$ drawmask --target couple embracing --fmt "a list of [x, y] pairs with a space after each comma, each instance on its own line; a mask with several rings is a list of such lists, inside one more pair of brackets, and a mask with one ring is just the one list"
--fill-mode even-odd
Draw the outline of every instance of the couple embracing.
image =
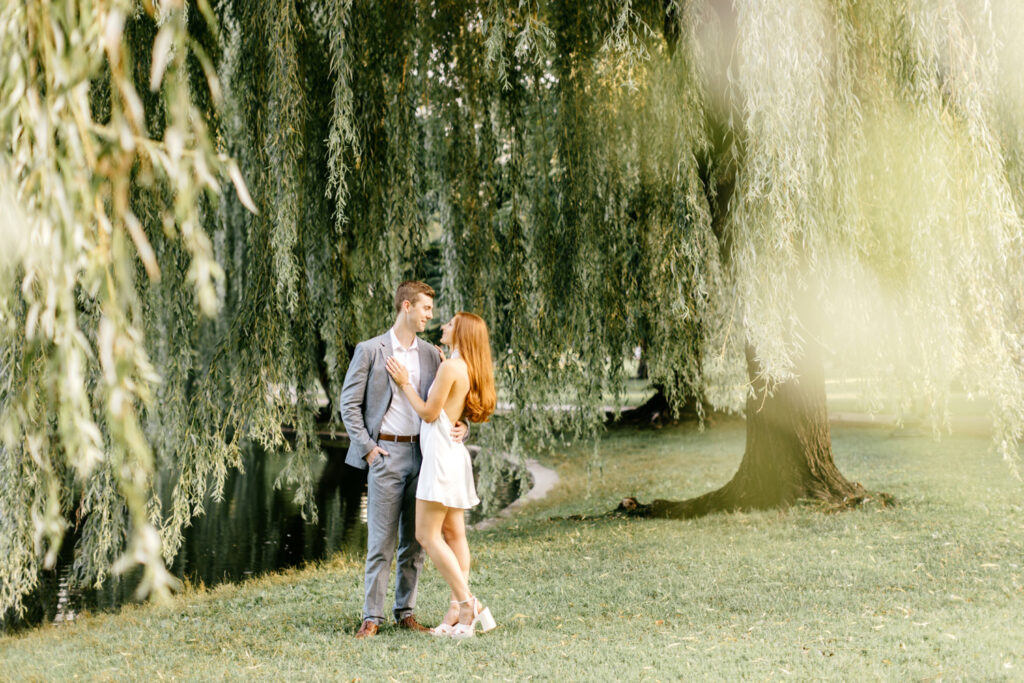
[[[470, 558], [463, 511], [478, 504], [469, 453], [462, 442], [469, 429], [463, 421], [485, 422], [493, 412], [496, 401], [488, 333], [485, 322], [475, 314], [460, 312], [442, 326], [441, 342], [452, 350], [447, 360], [441, 350], [416, 338], [433, 316], [434, 289], [424, 283], [410, 280], [399, 285], [395, 297], [396, 318], [393, 326], [384, 334], [358, 344], [345, 377], [340, 403], [343, 421], [351, 441], [345, 463], [367, 471], [367, 513], [368, 533], [363, 616], [356, 638], [374, 636], [384, 620], [384, 605], [397, 541], [396, 584], [393, 614], [398, 627], [457, 638], [472, 637], [478, 627], [484, 632], [496, 627], [490, 612], [468, 589]], [[439, 625], [430, 630], [418, 623], [413, 614], [424, 548], [451, 589], [449, 609]]]

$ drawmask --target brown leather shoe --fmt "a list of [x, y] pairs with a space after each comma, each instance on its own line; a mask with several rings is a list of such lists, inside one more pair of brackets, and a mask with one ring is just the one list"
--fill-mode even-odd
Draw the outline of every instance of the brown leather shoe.
[[410, 630], [416, 632], [421, 632], [425, 633], [430, 631], [430, 629], [417, 622], [413, 615], [408, 615], [399, 621], [396, 625], [400, 628]]
[[356, 639], [363, 639], [375, 636], [379, 630], [379, 626], [374, 622], [370, 620], [364, 620], [361, 625], [355, 636]]

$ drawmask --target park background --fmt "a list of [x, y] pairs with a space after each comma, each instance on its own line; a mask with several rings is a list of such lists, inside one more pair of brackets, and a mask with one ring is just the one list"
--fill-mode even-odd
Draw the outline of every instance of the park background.
[[[25, 617], [32, 595], [61, 559], [65, 589], [114, 584], [126, 571], [156, 603], [3, 636], [3, 659], [26, 677], [193, 675], [197, 656], [214, 676], [368, 677], [384, 667], [398, 677], [481, 675], [703, 677], [1015, 677], [1020, 655], [1019, 439], [1024, 421], [1024, 185], [1021, 174], [1024, 62], [1015, 32], [1024, 17], [1016, 2], [807, 0], [796, 2], [351, 2], [9, 2], [0, 12], [3, 77], [0, 83], [0, 231], [6, 247], [0, 262], [0, 602], [6, 626]], [[408, 276], [437, 281], [440, 316], [471, 309], [489, 321], [504, 412], [475, 431], [480, 488], [490, 515], [511, 464], [532, 457], [560, 471], [563, 483], [546, 500], [471, 538], [479, 560], [474, 586], [505, 615], [505, 634], [458, 649], [394, 635], [375, 651], [349, 640], [359, 592], [359, 554], [343, 550], [305, 569], [212, 590], [180, 586], [172, 567], [190, 528], [224, 492], [254, 448], [304, 520], [318, 520], [317, 480], [340, 428], [335, 401], [354, 344], [386, 328], [394, 285]], [[829, 410], [859, 421], [830, 429]], [[630, 396], [646, 402], [615, 422]], [[422, 605], [437, 601], [438, 586], [426, 584]]]

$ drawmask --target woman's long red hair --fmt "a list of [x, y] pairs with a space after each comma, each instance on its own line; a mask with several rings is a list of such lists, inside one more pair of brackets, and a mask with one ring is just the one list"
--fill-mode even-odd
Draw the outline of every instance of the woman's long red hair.
[[496, 399], [492, 358], [486, 321], [474, 314], [460, 311], [456, 314], [453, 330], [453, 346], [458, 349], [461, 357], [467, 364], [469, 380], [469, 390], [465, 401], [464, 416], [474, 422], [486, 422], [495, 409]]

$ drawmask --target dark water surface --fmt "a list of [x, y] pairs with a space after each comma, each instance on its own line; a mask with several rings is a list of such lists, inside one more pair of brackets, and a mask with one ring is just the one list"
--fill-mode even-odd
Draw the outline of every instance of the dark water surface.
[[[364, 553], [366, 540], [366, 472], [344, 465], [344, 451], [332, 448], [316, 473], [315, 496], [319, 520], [314, 524], [303, 520], [301, 508], [293, 503], [294, 487], [285, 486], [275, 491], [274, 484], [286, 458], [252, 445], [243, 450], [244, 475], [234, 469], [228, 472], [221, 501], [207, 497], [204, 515], [193, 519], [191, 525], [183, 530], [184, 541], [169, 570], [188, 584], [210, 586], [242, 579], [328, 557], [341, 550]], [[27, 613], [21, 619], [8, 615], [3, 621], [3, 630], [70, 619], [81, 610], [97, 611], [115, 608], [131, 600], [142, 573], [138, 569], [108, 580], [102, 588], [69, 588], [76, 534], [67, 534], [56, 569], [42, 572], [39, 589], [26, 598]]]

